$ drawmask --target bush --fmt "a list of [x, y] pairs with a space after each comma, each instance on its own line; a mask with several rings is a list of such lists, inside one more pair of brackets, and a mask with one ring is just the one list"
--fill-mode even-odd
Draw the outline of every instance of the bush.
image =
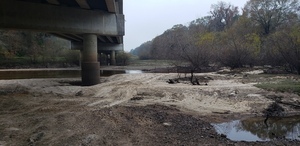
[[117, 65], [122, 65], [123, 66], [128, 65], [130, 58], [130, 54], [125, 52], [120, 52], [122, 53], [117, 53], [116, 58]]
[[73, 64], [78, 65], [80, 64], [80, 52], [77, 50], [68, 50], [65, 52], [67, 53], [62, 56], [65, 58], [65, 63]]

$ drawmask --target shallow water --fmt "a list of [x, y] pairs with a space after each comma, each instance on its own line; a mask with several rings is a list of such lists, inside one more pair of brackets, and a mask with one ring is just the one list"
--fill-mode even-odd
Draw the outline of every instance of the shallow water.
[[125, 73], [128, 74], [136, 74], [143, 73], [143, 71], [141, 70], [125, 70]]
[[[25, 70], [21, 71], [0, 71], [0, 80], [19, 79], [24, 79], [43, 78], [77, 78], [81, 77], [81, 71], [79, 70]], [[127, 74], [144, 73], [140, 70], [100, 70], [100, 76], [110, 76], [116, 74]]]
[[212, 124], [213, 126], [219, 134], [223, 134], [227, 136], [230, 140], [237, 141], [268, 141], [274, 139], [280, 138], [284, 138], [292, 140], [300, 140], [300, 116], [289, 116], [291, 117], [277, 118], [270, 118], [267, 123], [268, 124], [267, 126], [264, 122], [264, 118], [251, 118], [244, 120], [237, 120], [229, 122], [223, 123], [214, 123]]

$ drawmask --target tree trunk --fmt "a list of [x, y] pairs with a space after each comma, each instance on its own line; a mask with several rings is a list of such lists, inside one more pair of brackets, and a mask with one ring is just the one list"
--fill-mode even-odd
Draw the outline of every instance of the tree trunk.
[[194, 72], [194, 70], [191, 70], [191, 77], [190, 81], [193, 85]]

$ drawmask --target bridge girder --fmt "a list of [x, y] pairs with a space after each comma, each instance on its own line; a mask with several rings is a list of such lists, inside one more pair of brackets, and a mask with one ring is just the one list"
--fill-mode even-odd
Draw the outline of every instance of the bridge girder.
[[[113, 57], [115, 56], [115, 50], [123, 50], [124, 21], [123, 8], [123, 0], [67, 0], [69, 1], [61, 0], [0, 0], [0, 29], [13, 29], [37, 31], [49, 33], [69, 40], [72, 42], [72, 48], [81, 50], [82, 85], [94, 85], [99, 83], [100, 79], [99, 69], [100, 65], [97, 59], [97, 53], [101, 51], [110, 51]], [[114, 57], [111, 62], [115, 62]]]
[[101, 11], [94, 11], [69, 7], [63, 7], [38, 3], [31, 3], [20, 1], [8, 0], [0, 0], [0, 28], [9, 29], [21, 29], [55, 33], [83, 34], [89, 33], [98, 35], [109, 36], [124, 36], [124, 14], [119, 14]]
[[[124, 49], [124, 45], [122, 44], [106, 43], [100, 43], [98, 40], [97, 49], [98, 47], [98, 52], [105, 51], [123, 51]], [[72, 50], [82, 50], [83, 48], [83, 43], [81, 42], [71, 42], [71, 46]]]

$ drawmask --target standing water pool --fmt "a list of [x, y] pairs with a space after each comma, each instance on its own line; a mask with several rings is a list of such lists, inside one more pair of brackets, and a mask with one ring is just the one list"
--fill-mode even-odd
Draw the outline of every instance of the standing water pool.
[[273, 139], [283, 138], [293, 140], [300, 140], [300, 116], [289, 116], [291, 117], [275, 118], [270, 118], [267, 122], [267, 126], [264, 122], [264, 118], [263, 117], [244, 119], [246, 120], [237, 120], [229, 122], [223, 123], [214, 123], [212, 124], [215, 129], [219, 134], [223, 134], [227, 136], [228, 139], [235, 141], [269, 141]]

